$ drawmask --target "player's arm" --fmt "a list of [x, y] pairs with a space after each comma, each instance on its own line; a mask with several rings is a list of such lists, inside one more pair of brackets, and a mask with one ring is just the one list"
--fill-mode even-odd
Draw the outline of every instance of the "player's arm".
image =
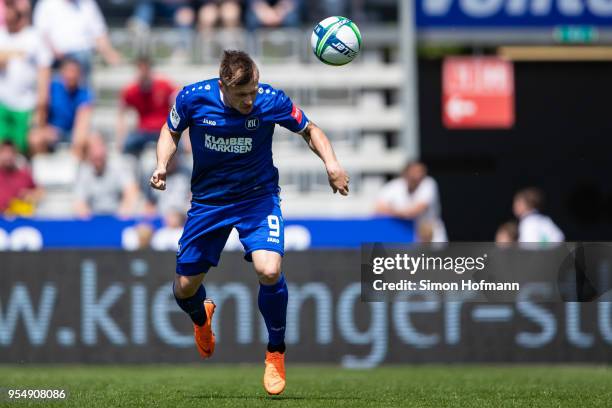
[[319, 156], [325, 165], [328, 176], [329, 183], [334, 193], [339, 192], [344, 196], [348, 195], [349, 189], [349, 177], [338, 161], [329, 140], [323, 131], [318, 126], [311, 122], [306, 126], [300, 133], [312, 151]]
[[167, 124], [164, 124], [161, 130], [157, 145], [157, 165], [150, 180], [150, 185], [154, 188], [160, 190], [165, 190], [166, 186], [166, 176], [168, 164], [176, 152], [180, 141], [181, 133], [172, 131], [169, 128]]
[[409, 219], [413, 219], [419, 216], [425, 212], [429, 208], [429, 204], [424, 202], [420, 202], [413, 205], [408, 206], [400, 210], [395, 211], [392, 215], [401, 218]]

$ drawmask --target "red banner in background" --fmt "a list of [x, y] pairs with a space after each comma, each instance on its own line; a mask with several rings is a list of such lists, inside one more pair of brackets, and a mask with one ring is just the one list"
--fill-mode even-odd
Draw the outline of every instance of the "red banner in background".
[[515, 118], [514, 109], [514, 73], [512, 63], [497, 57], [451, 57], [444, 60], [442, 80], [443, 84], [442, 109], [444, 126], [450, 129], [483, 128], [509, 128], [513, 126]]

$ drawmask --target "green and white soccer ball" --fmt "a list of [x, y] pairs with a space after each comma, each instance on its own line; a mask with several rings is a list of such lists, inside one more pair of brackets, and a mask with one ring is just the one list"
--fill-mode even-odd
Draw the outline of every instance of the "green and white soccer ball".
[[347, 18], [339, 16], [333, 16], [325, 19], [318, 23], [314, 29], [311, 38], [311, 45], [314, 53], [319, 60], [327, 64], [337, 66], [346, 64], [352, 61], [360, 52], [362, 40], [360, 32], [356, 24]]

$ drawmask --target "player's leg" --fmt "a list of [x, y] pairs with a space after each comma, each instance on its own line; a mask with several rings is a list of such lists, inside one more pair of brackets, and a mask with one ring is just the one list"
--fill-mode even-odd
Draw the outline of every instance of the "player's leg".
[[202, 282], [210, 267], [218, 264], [220, 254], [233, 227], [224, 223], [223, 216], [218, 207], [212, 207], [196, 203], [192, 203], [179, 245], [177, 256], [176, 276], [173, 285], [173, 290], [178, 306], [189, 315], [192, 320], [194, 328], [194, 336], [198, 351], [203, 358], [209, 358], [214, 353], [215, 339], [212, 329], [212, 318], [215, 306], [212, 300], [206, 298], [206, 290]]
[[281, 271], [281, 255], [276, 252], [265, 250], [257, 250], [251, 253], [253, 264], [259, 280], [258, 306], [265, 322], [268, 333], [268, 341], [263, 382], [267, 392], [272, 395], [277, 395], [283, 392], [286, 384], [285, 366], [284, 362], [286, 346], [284, 342], [288, 299], [288, 291], [286, 281]]
[[265, 250], [256, 250], [252, 254], [253, 265], [259, 280], [259, 286], [258, 303], [259, 309], [265, 321], [269, 336], [268, 351], [272, 352], [277, 351], [284, 353], [285, 349], [284, 339], [285, 333], [287, 303], [288, 301], [288, 292], [285, 278], [281, 272], [281, 255], [276, 252]]
[[[198, 351], [202, 358], [210, 358], [214, 352], [215, 344], [215, 337], [212, 331], [212, 320], [215, 308], [214, 302], [210, 299], [206, 299], [206, 291], [202, 282], [205, 276], [205, 272], [192, 276], [176, 274], [173, 284], [173, 291], [177, 305], [190, 317], [193, 323], [194, 331], [194, 338]], [[205, 267], [206, 271], [209, 267]]]
[[207, 318], [203, 303], [206, 298], [206, 291], [202, 283], [206, 271], [193, 276], [188, 276], [176, 274], [173, 284], [173, 293], [179, 307], [190, 316], [194, 324], [201, 326], [206, 322]]
[[269, 340], [266, 355], [266, 366], [264, 374], [264, 387], [269, 394], [279, 395], [284, 389], [286, 384], [284, 363], [285, 351], [285, 345], [284, 341], [288, 296], [287, 284], [281, 270], [281, 262], [284, 251], [284, 236], [282, 216], [278, 197], [269, 196], [261, 199], [249, 205], [245, 210], [246, 216], [236, 226], [240, 234], [241, 241], [246, 249], [245, 259], [252, 261], [259, 280], [259, 286], [258, 305], [267, 327]]

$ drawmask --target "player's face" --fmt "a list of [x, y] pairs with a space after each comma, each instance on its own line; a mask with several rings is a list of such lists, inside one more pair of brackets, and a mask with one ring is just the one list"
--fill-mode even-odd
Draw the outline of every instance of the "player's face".
[[246, 115], [252, 111], [255, 100], [258, 94], [258, 77], [257, 75], [251, 83], [239, 86], [226, 86], [220, 82], [221, 89], [228, 104], [233, 108], [240, 112], [241, 114]]

